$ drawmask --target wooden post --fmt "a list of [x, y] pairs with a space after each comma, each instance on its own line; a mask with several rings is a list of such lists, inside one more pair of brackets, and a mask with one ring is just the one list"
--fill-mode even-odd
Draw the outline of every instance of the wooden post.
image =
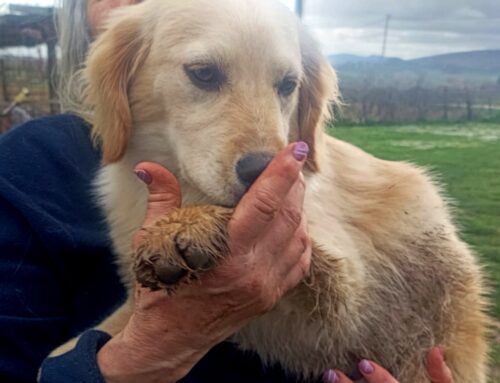
[[446, 121], [448, 121], [449, 117], [449, 113], [448, 96], [448, 87], [446, 86], [444, 87], [443, 96], [443, 119]]
[[55, 83], [55, 75], [56, 61], [56, 41], [51, 39], [47, 43], [47, 55], [48, 59], [47, 64], [47, 77], [49, 93], [49, 102], [50, 110], [52, 114], [56, 114], [60, 112], [59, 106], [57, 102], [57, 95]]
[[0, 62], [1, 83], [2, 91], [3, 101], [7, 102], [10, 101], [9, 99], [7, 83], [6, 76], [6, 72], [5, 63], [3, 59], [1, 59]]
[[296, 0], [295, 7], [296, 12], [299, 18], [302, 19], [303, 15], [303, 0]]
[[385, 58], [387, 46], [387, 41], [389, 26], [390, 18], [391, 20], [391, 15], [387, 13], [386, 18], [384, 32], [383, 44], [382, 48], [382, 52], [381, 57], [384, 58]]

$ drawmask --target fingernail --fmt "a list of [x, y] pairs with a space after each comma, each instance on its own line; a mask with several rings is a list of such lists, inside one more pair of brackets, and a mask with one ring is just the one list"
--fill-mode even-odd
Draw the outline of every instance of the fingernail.
[[326, 383], [337, 383], [341, 380], [340, 379], [337, 373], [333, 370], [327, 370], [323, 375], [323, 382]]
[[366, 360], [362, 360], [358, 365], [359, 369], [363, 374], [368, 375], [373, 373], [374, 371], [374, 367], [372, 363], [370, 361]]
[[307, 143], [302, 141], [296, 143], [293, 152], [294, 158], [298, 161], [302, 161], [306, 159], [309, 152], [309, 147]]
[[150, 174], [144, 170], [140, 169], [135, 171], [136, 176], [147, 185], [150, 185], [152, 182], [152, 178]]

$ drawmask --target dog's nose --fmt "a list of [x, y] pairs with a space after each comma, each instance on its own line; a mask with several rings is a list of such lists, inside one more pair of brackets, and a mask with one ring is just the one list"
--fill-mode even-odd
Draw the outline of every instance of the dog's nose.
[[239, 160], [236, 166], [236, 172], [240, 180], [248, 189], [253, 183], [264, 170], [271, 161], [273, 157], [271, 154], [267, 153], [259, 152], [261, 153], [252, 153], [245, 156]]

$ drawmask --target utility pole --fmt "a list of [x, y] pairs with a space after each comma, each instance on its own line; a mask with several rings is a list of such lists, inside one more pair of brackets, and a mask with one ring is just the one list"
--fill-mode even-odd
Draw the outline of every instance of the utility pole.
[[302, 0], [296, 0], [295, 3], [295, 10], [299, 18], [302, 19], [303, 13], [303, 6], [304, 1]]
[[387, 13], [386, 17], [384, 35], [383, 44], [381, 58], [384, 58], [386, 54], [387, 42], [388, 33], [389, 27], [389, 23], [392, 15], [388, 14]]

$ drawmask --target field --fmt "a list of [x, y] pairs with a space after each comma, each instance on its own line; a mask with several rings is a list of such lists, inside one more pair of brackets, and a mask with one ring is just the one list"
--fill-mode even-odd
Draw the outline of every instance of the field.
[[329, 130], [336, 137], [352, 143], [383, 159], [409, 161], [427, 168], [441, 181], [448, 196], [452, 199], [458, 224], [461, 229], [461, 237], [471, 245], [480, 258], [492, 287], [491, 298], [491, 314], [495, 319], [497, 324], [492, 336], [493, 350], [492, 360], [494, 375], [492, 382], [500, 382], [500, 315], [500, 123], [472, 123], [468, 124], [443, 124], [387, 126], [336, 127]]

